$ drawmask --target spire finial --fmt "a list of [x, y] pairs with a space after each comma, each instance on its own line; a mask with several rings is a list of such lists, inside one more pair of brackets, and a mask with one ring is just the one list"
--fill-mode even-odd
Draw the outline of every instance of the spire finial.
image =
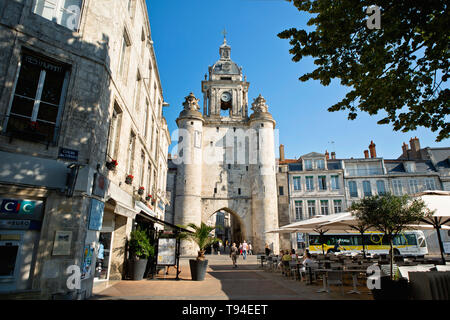
[[223, 31], [222, 32], [222, 33], [224, 37], [224, 42], [226, 45], [226, 38], [227, 32], [225, 27]]

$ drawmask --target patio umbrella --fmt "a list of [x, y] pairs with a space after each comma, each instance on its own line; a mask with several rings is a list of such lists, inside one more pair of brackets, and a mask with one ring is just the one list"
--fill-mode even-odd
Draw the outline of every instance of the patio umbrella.
[[366, 256], [365, 250], [364, 235], [365, 232], [370, 230], [372, 231], [376, 231], [375, 229], [365, 224], [355, 216], [351, 215], [349, 216], [342, 216], [341, 218], [335, 219], [333, 221], [322, 224], [322, 227], [326, 227], [344, 231], [348, 232], [350, 230], [354, 230], [359, 232], [361, 236], [361, 241], [363, 248], [363, 256]]
[[[319, 233], [319, 239], [321, 239], [324, 233], [336, 230], [331, 227], [323, 226], [323, 224], [347, 217], [352, 214], [348, 212], [343, 212], [345, 213], [341, 213], [329, 215], [318, 215], [306, 220], [299, 221], [282, 227], [279, 229], [288, 230], [294, 230], [298, 232], [314, 232]], [[324, 245], [322, 241], [322, 251], [324, 255]], [[303, 230], [299, 231], [296, 230]]]
[[424, 218], [421, 222], [433, 226], [436, 230], [439, 244], [440, 248], [442, 261], [444, 265], [446, 264], [443, 245], [440, 232], [441, 229], [445, 229], [445, 226], [450, 226], [450, 192], [446, 191], [426, 191], [415, 196], [420, 199], [424, 201], [426, 205], [433, 213]]

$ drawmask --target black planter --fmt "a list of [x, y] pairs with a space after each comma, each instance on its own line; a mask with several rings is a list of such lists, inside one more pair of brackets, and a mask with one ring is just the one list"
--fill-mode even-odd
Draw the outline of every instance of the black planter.
[[138, 189], [138, 193], [139, 195], [143, 195], [144, 193], [144, 189]]
[[131, 185], [132, 183], [132, 181], [133, 179], [129, 177], [126, 177], [125, 182], [127, 184]]
[[193, 259], [189, 260], [191, 274], [192, 280], [196, 281], [200, 281], [204, 280], [208, 263], [208, 260], [196, 260]]
[[140, 259], [138, 260], [130, 260], [130, 265], [131, 276], [132, 280], [142, 280], [144, 276], [144, 272], [145, 273], [148, 260], [149, 259]]
[[106, 162], [106, 166], [108, 170], [113, 171], [116, 169], [116, 165], [114, 163], [110, 162]]
[[372, 293], [375, 300], [408, 300], [410, 291], [408, 281], [407, 279], [391, 280], [389, 276], [385, 276], [380, 278], [381, 289], [371, 289]]

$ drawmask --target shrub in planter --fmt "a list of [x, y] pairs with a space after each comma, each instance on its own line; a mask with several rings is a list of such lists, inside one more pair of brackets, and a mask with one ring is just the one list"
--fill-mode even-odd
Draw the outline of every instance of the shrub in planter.
[[133, 280], [142, 280], [147, 266], [148, 258], [154, 256], [154, 247], [150, 243], [150, 241], [145, 231], [138, 228], [131, 232], [130, 236], [129, 247], [131, 257], [130, 262], [130, 267], [131, 275]]
[[148, 194], [145, 199], [147, 200], [145, 201], [150, 201], [152, 197], [150, 194]]
[[138, 190], [138, 194], [141, 195], [145, 194], [144, 193], [144, 189], [146, 189], [144, 187], [140, 187]]
[[130, 184], [130, 186], [132, 182], [134, 177], [132, 176], [134, 175], [128, 175], [125, 180], [126, 185], [127, 184]]
[[197, 258], [189, 260], [192, 280], [204, 280], [208, 263], [204, 256], [206, 248], [211, 245], [219, 239], [217, 239], [209, 234], [216, 228], [207, 225], [202, 222], [200, 226], [193, 224], [188, 224], [187, 228], [191, 228], [195, 231], [192, 233], [184, 233], [183, 238], [191, 239], [198, 245], [199, 249]]
[[115, 159], [112, 160], [108, 162], [106, 162], [106, 166], [108, 170], [115, 170], [118, 164], [117, 160], [113, 160]]

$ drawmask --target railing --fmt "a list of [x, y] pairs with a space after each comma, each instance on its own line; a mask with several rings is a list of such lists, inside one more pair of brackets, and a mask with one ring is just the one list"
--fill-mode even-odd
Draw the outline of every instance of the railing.
[[0, 115], [0, 134], [8, 136], [11, 144], [13, 139], [17, 139], [39, 143], [47, 145], [47, 149], [51, 145], [55, 145], [60, 132], [60, 127], [42, 121], [32, 122], [28, 119], [12, 115]]
[[382, 175], [384, 174], [382, 169], [380, 168], [371, 168], [367, 169], [346, 169], [346, 172], [348, 176], [363, 176], [378, 175]]

